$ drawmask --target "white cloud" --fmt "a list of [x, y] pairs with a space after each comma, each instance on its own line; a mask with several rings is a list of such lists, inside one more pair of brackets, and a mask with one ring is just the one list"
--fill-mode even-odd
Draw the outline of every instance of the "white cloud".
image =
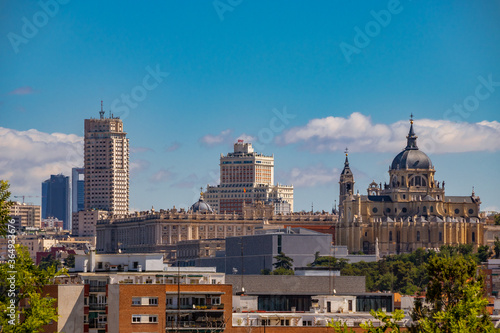
[[229, 143], [232, 141], [232, 135], [231, 137], [232, 130], [228, 129], [227, 130], [221, 131], [219, 134], [215, 135], [208, 134], [199, 139], [199, 142], [203, 145], [211, 147], [214, 146], [222, 144]]
[[144, 171], [148, 169], [151, 164], [149, 161], [142, 159], [136, 159], [132, 161], [131, 161], [129, 166], [130, 176], [132, 178]]
[[150, 182], [155, 183], [165, 182], [171, 180], [174, 176], [175, 174], [169, 170], [162, 168], [151, 176], [150, 181]]
[[253, 136], [243, 133], [238, 137], [237, 137], [235, 141], [239, 140], [243, 140], [245, 142], [249, 142], [249, 143], [258, 141], [257, 140], [257, 138]]
[[[317, 152], [342, 150], [348, 147], [350, 151], [361, 152], [398, 152], [406, 147], [406, 137], [409, 127], [408, 121], [399, 121], [389, 125], [372, 123], [371, 118], [355, 111], [347, 118], [331, 116], [324, 118], [310, 120], [307, 125], [290, 129], [276, 139], [279, 144], [301, 144], [307, 149]], [[477, 123], [458, 123], [445, 120], [415, 119], [414, 124], [415, 133], [419, 137], [417, 141], [418, 147], [428, 153], [454, 153], [476, 151], [500, 151], [500, 123], [496, 121], [484, 121]]]
[[294, 185], [294, 187], [313, 187], [317, 185], [322, 185], [339, 182], [338, 181], [340, 170], [336, 168], [327, 168], [320, 164], [302, 168], [295, 167], [288, 171], [283, 171], [279, 172], [279, 177], [283, 182], [285, 184], [290, 185]]
[[165, 152], [171, 152], [175, 151], [181, 147], [182, 146], [182, 144], [176, 141], [174, 142], [169, 146], [166, 146], [164, 149]]
[[83, 164], [83, 138], [73, 134], [53, 133], [52, 134], [41, 132], [33, 129], [26, 131], [21, 131], [0, 127], [0, 179], [8, 180], [11, 185], [10, 189], [13, 195], [40, 195], [41, 189], [41, 182], [49, 178], [51, 174], [57, 174], [62, 173], [67, 176], [71, 176], [71, 167], [81, 167]]
[[136, 154], [140, 153], [149, 152], [153, 152], [155, 151], [151, 148], [147, 147], [131, 147], [130, 149], [130, 153]]

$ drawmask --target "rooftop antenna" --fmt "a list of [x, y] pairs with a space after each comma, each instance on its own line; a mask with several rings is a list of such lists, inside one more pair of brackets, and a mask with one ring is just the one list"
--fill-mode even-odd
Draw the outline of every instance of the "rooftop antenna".
[[101, 99], [101, 111], [99, 113], [100, 115], [100, 119], [104, 119], [104, 113], [105, 113], [103, 109], [103, 102]]

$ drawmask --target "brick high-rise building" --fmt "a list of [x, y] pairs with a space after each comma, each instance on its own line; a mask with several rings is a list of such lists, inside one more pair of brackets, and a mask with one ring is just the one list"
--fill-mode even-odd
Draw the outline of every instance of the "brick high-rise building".
[[230, 212], [242, 213], [242, 209], [244, 205], [249, 205], [256, 201], [263, 201], [274, 205], [275, 209], [275, 213], [281, 213], [286, 214], [293, 211], [293, 186], [281, 185], [274, 185], [274, 156], [265, 156], [254, 151], [251, 143], [244, 143], [242, 139], [234, 144], [234, 152], [225, 155], [221, 154], [220, 161], [220, 185], [214, 186], [208, 186], [204, 198], [212, 207], [218, 213]]
[[129, 207], [129, 144], [126, 134], [123, 130], [123, 124], [122, 120], [112, 115], [108, 118], [105, 117], [101, 102], [100, 119], [85, 119], [84, 157], [85, 181], [84, 185], [85, 191], [84, 195], [85, 205], [85, 210], [103, 210], [113, 215], [123, 215], [128, 213]]

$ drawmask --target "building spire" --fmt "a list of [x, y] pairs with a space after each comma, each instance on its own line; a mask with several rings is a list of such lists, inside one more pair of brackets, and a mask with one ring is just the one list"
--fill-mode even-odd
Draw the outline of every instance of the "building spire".
[[100, 119], [104, 119], [104, 113], [105, 113], [103, 109], [103, 102], [101, 99], [101, 111], [99, 113], [100, 115]]
[[413, 127], [413, 114], [411, 114], [410, 117], [410, 127], [409, 132], [407, 138], [407, 144], [406, 149], [413, 149], [418, 150], [416, 139], [418, 138], [415, 134]]
[[349, 167], [348, 154], [348, 148], [346, 147], [344, 152], [346, 157], [345, 162], [345, 167]]

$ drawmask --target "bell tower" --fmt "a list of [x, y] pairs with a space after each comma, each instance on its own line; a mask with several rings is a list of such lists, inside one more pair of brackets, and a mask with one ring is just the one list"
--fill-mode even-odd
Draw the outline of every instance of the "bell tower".
[[354, 188], [354, 183], [355, 183], [353, 174], [349, 166], [348, 155], [348, 150], [346, 147], [345, 152], [345, 160], [344, 167], [340, 176], [339, 185], [339, 213], [341, 217], [343, 214], [344, 202], [349, 196], [349, 195], [353, 194]]

